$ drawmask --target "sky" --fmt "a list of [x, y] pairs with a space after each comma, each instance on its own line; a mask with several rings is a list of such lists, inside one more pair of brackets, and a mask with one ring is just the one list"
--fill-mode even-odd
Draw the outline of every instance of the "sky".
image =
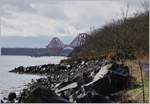
[[45, 44], [49, 42], [52, 37], [58, 37], [60, 38], [67, 44], [73, 40], [77, 35], [78, 33], [91, 31], [92, 29], [99, 28], [108, 23], [113, 19], [117, 20], [117, 19], [121, 18], [122, 14], [122, 11], [124, 11], [127, 9], [127, 5], [129, 5], [129, 11], [128, 16], [132, 16], [134, 12], [138, 10], [142, 10], [141, 5], [141, 1], [143, 0], [0, 0], [0, 7], [1, 29], [1, 40], [0, 42], [1, 46], [8, 47], [30, 47], [28, 46], [37, 47], [43, 47], [44, 45]]

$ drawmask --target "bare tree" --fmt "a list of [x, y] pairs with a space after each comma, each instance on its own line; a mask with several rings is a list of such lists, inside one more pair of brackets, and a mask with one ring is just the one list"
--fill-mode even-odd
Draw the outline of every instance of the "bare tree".
[[146, 1], [143, 1], [142, 0], [141, 5], [145, 12], [148, 12], [149, 10], [149, 0], [144, 0]]
[[128, 17], [129, 11], [130, 6], [128, 2], [125, 9], [121, 8], [121, 15], [124, 22], [126, 21]]

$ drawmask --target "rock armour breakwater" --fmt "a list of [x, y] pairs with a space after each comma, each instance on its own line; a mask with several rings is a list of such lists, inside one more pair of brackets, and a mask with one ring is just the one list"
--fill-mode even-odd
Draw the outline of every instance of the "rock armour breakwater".
[[[41, 65], [37, 66], [23, 67], [21, 66], [10, 71], [11, 72], [19, 73], [34, 74], [42, 74], [47, 76], [46, 78], [42, 78], [32, 82], [29, 86], [28, 89], [24, 89], [24, 90], [20, 95], [20, 101], [23, 102], [28, 102], [32, 103], [36, 102], [41, 103], [48, 103], [52, 101], [47, 99], [54, 99], [52, 98], [59, 99], [55, 101], [57, 102], [61, 102], [67, 101], [66, 102], [89, 103], [94, 103], [115, 102], [120, 102], [120, 95], [119, 97], [115, 97], [117, 92], [119, 95], [123, 90], [127, 89], [129, 85], [130, 77], [128, 67], [122, 65], [112, 61], [102, 60], [92, 60], [90, 61], [84, 61], [80, 62], [80, 63], [76, 62], [73, 64], [58, 64], [54, 65], [54, 64]], [[50, 94], [45, 94], [44, 91], [46, 90], [57, 95], [53, 96], [48, 95]], [[40, 101], [36, 101], [37, 97]], [[40, 94], [34, 94], [36, 93], [40, 93]], [[61, 98], [61, 100], [59, 101], [58, 100]], [[41, 93], [42, 91], [43, 89], [43, 93]]]

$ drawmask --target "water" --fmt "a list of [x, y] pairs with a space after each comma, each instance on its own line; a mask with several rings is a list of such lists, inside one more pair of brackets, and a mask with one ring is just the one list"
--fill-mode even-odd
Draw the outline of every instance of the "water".
[[52, 63], [56, 64], [60, 62], [60, 60], [67, 58], [65, 57], [59, 57], [55, 56], [51, 57], [37, 57], [21, 56], [0, 56], [0, 98], [4, 97], [8, 97], [7, 96], [9, 92], [14, 92], [14, 91], [19, 93], [25, 86], [25, 84], [29, 83], [31, 80], [32, 79], [36, 79], [41, 77], [43, 76], [35, 75], [18, 74], [7, 72], [10, 70], [14, 69], [15, 67], [22, 66], [40, 65], [45, 64]]

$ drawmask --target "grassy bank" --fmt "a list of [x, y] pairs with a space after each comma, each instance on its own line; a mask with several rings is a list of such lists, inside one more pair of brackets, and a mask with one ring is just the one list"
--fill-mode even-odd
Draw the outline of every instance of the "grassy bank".
[[[127, 90], [126, 95], [128, 96], [128, 100], [130, 100], [132, 102], [136, 102], [140, 103], [143, 102], [143, 94], [142, 81], [139, 63], [138, 62], [137, 60], [126, 60], [124, 64], [129, 67], [129, 70], [131, 75], [134, 79], [134, 86], [135, 84], [137, 85], [132, 87], [132, 88]], [[144, 71], [142, 72], [144, 77], [143, 76], [144, 82], [144, 102], [147, 102], [145, 103], [149, 102], [149, 77], [145, 71], [143, 70], [145, 69], [141, 69]]]

